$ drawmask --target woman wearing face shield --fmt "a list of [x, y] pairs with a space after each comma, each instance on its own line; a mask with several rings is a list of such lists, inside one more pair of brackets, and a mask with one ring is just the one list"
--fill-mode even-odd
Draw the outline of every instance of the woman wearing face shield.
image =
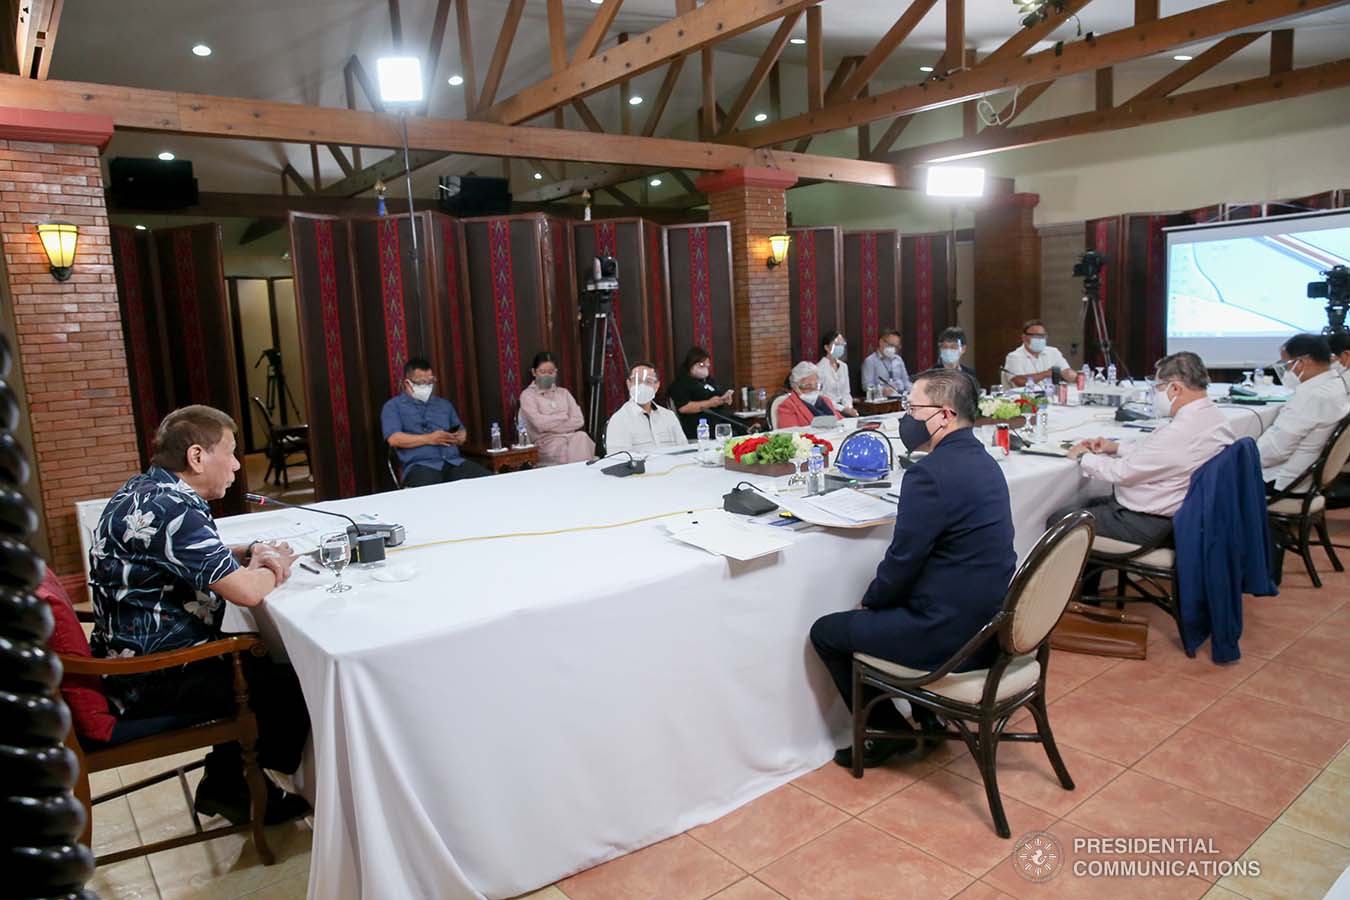
[[858, 413], [853, 404], [850, 375], [848, 365], [844, 360], [846, 349], [846, 342], [843, 334], [836, 330], [829, 330], [822, 335], [821, 346], [823, 354], [817, 366], [821, 391], [845, 417], [856, 417]]

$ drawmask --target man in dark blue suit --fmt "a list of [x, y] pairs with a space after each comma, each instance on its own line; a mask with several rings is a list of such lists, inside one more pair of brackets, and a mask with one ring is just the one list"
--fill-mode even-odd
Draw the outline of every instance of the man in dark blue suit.
[[[917, 377], [900, 424], [900, 436], [907, 449], [930, 451], [904, 474], [892, 542], [862, 600], [862, 609], [831, 614], [818, 619], [809, 637], [851, 710], [853, 704], [851, 670], [853, 653], [860, 652], [923, 671], [937, 668], [989, 622], [1001, 607], [1016, 564], [1008, 488], [1002, 471], [971, 430], [978, 408], [973, 380], [959, 370], [932, 370]], [[914, 741], [869, 740], [864, 765], [877, 766], [897, 752], [913, 748]], [[892, 703], [879, 703], [871, 715], [875, 727], [891, 730], [913, 730]], [[998, 648], [991, 640], [963, 666], [963, 670], [990, 666]], [[852, 765], [851, 748], [845, 748], [834, 757], [839, 765]]]

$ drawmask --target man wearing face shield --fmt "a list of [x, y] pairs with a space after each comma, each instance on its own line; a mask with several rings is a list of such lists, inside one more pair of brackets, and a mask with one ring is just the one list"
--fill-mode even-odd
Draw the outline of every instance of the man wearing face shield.
[[[1225, 415], [1207, 398], [1208, 374], [1201, 357], [1191, 352], [1181, 352], [1164, 357], [1156, 366], [1153, 400], [1154, 416], [1169, 421], [1137, 441], [1120, 443], [1102, 437], [1079, 442], [1068, 451], [1068, 459], [1078, 461], [1085, 477], [1114, 484], [1114, 494], [1089, 501], [1085, 506], [1096, 518], [1096, 536], [1143, 545], [1166, 535], [1188, 491], [1192, 474], [1236, 439]], [[1046, 522], [1052, 523], [1081, 506], [1077, 505], [1053, 513]]]
[[1270, 427], [1262, 434], [1257, 443], [1260, 454], [1264, 480], [1276, 490], [1284, 490], [1317, 459], [1333, 429], [1350, 411], [1350, 386], [1332, 370], [1330, 348], [1324, 335], [1300, 334], [1289, 339], [1280, 349], [1280, 362], [1274, 367], [1283, 384], [1294, 391]]
[[[916, 669], [932, 670], [944, 662], [992, 619], [1000, 608], [1016, 565], [1009, 495], [1003, 472], [971, 430], [977, 413], [975, 384], [959, 370], [932, 370], [917, 376], [900, 422], [900, 438], [908, 450], [930, 451], [905, 472], [892, 541], [861, 601], [862, 609], [825, 615], [812, 626], [810, 638], [848, 706], [872, 697], [852, 697], [852, 655], [858, 651]], [[914, 748], [914, 740], [868, 740], [863, 765], [878, 766], [896, 753]], [[873, 727], [903, 731], [911, 727], [892, 703], [878, 703], [870, 716]], [[998, 647], [990, 641], [966, 663], [964, 670], [989, 666]], [[853, 763], [851, 747], [838, 751], [835, 762], [846, 767]], [[921, 726], [933, 725], [927, 713], [916, 711]]]
[[663, 447], [685, 446], [688, 442], [679, 420], [674, 412], [656, 403], [655, 398], [660, 386], [660, 377], [650, 362], [636, 362], [630, 369], [628, 384], [630, 399], [613, 414], [606, 428], [605, 453], [621, 451], [645, 451]]
[[385, 403], [381, 413], [381, 425], [384, 439], [397, 453], [403, 472], [403, 487], [410, 488], [485, 476], [490, 474], [485, 468], [463, 457], [460, 449], [467, 440], [467, 433], [450, 401], [434, 395], [436, 380], [431, 363], [424, 358], [412, 357], [405, 363], [403, 391]]

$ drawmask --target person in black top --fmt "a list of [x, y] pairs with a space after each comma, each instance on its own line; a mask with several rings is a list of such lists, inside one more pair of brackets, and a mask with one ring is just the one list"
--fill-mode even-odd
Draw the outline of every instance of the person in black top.
[[710, 427], [719, 422], [732, 421], [731, 417], [724, 414], [709, 415], [707, 411], [731, 405], [733, 391], [720, 392], [710, 376], [711, 360], [708, 352], [697, 346], [688, 351], [680, 368], [678, 377], [669, 390], [670, 401], [680, 420], [683, 429], [687, 437], [696, 438], [699, 418], [708, 418]]
[[954, 326], [945, 329], [940, 333], [938, 341], [939, 359], [939, 368], [950, 369], [958, 369], [976, 380], [978, 386], [978, 381], [975, 370], [961, 361], [965, 351], [967, 342], [964, 330]]

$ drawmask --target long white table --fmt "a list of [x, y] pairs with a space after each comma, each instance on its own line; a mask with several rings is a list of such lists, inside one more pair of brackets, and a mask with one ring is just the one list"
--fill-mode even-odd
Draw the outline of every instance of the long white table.
[[[322, 504], [324, 508], [405, 524], [410, 548], [392, 555], [389, 563], [413, 568], [411, 581], [389, 585], [351, 568], [352, 592], [332, 595], [321, 589], [333, 579], [300, 571], [260, 607], [259, 627], [283, 644], [301, 680], [313, 723], [315, 824], [310, 898], [508, 898], [714, 819], [826, 762], [847, 731], [845, 711], [806, 637], [816, 617], [855, 606], [890, 538], [890, 528], [792, 533], [790, 549], [751, 563], [734, 563], [672, 540], [653, 516], [713, 507], [744, 475], [694, 466], [690, 455], [651, 458], [647, 476], [616, 479], [580, 464]], [[1010, 487], [1019, 556], [1035, 543], [1050, 512], [1094, 490], [1067, 460], [1016, 455], [1001, 465]], [[1051, 418], [1052, 439], [1104, 435], [1140, 436], [1101, 420], [1111, 411], [1057, 407]], [[1259, 434], [1275, 410], [1230, 411], [1239, 434]], [[221, 522], [230, 539], [248, 534], [249, 516]], [[564, 533], [472, 541], [475, 536], [549, 531]], [[300, 512], [295, 517], [328, 532], [326, 517]]]

